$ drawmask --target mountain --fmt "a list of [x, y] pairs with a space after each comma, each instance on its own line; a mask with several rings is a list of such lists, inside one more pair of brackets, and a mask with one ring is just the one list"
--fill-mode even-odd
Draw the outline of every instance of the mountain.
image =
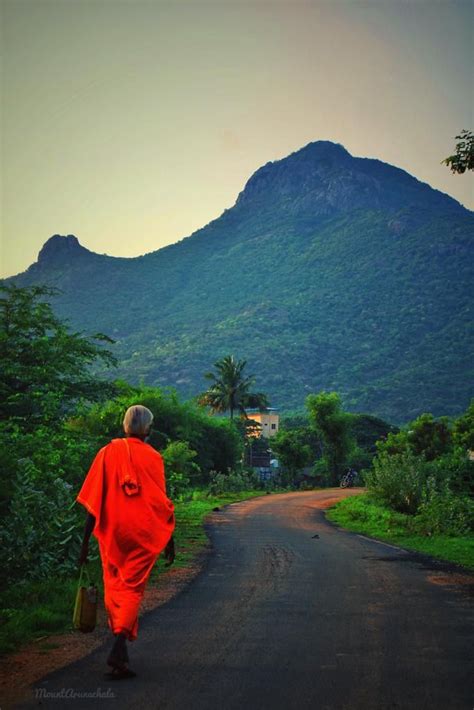
[[117, 375], [135, 382], [174, 386], [188, 397], [206, 388], [203, 375], [219, 357], [229, 353], [248, 360], [248, 369], [257, 376], [257, 387], [269, 395], [272, 405], [285, 410], [303, 407], [305, 395], [323, 389], [338, 390], [350, 410], [369, 412], [401, 423], [426, 410], [436, 415], [460, 413], [473, 395], [473, 351], [474, 215], [453, 199], [401, 170], [378, 160], [352, 157], [342, 145], [318, 140], [283, 159], [265, 164], [251, 176], [233, 207], [186, 239], [138, 258], [116, 258], [90, 252], [73, 236], [53, 236], [44, 244], [37, 261], [25, 272], [8, 280], [20, 285], [48, 283], [63, 290], [53, 303], [57, 313], [85, 332], [104, 331], [117, 341], [113, 349], [121, 361]]

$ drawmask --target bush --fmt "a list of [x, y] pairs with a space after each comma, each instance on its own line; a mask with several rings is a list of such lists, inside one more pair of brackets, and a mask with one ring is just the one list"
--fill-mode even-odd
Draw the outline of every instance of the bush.
[[358, 446], [355, 446], [351, 451], [348, 457], [347, 462], [348, 466], [355, 469], [356, 471], [360, 473], [362, 469], [369, 468], [372, 462], [373, 456], [369, 452], [364, 450]]
[[433, 462], [432, 466], [438, 481], [447, 481], [449, 488], [455, 494], [474, 497], [474, 462], [470, 461], [466, 451], [462, 448], [458, 448], [452, 453], [444, 456]]
[[439, 490], [436, 480], [431, 476], [427, 481], [418, 513], [415, 520], [416, 531], [426, 535], [441, 534], [456, 536], [467, 534], [474, 530], [474, 502], [468, 498], [456, 495], [450, 490], [447, 483]]
[[319, 458], [314, 464], [312, 468], [312, 476], [315, 482], [315, 486], [322, 487], [326, 487], [331, 485], [332, 481], [332, 477], [330, 472], [328, 468], [326, 460], [323, 458]]
[[178, 499], [185, 492], [193, 478], [197, 478], [200, 473], [199, 467], [193, 460], [198, 454], [190, 449], [187, 442], [177, 441], [169, 443], [162, 453], [165, 465], [167, 490], [168, 496], [172, 499]]
[[397, 454], [379, 453], [373, 463], [373, 470], [365, 476], [368, 488], [379, 499], [393, 509], [401, 513], [410, 514], [416, 513], [422, 500], [423, 490], [428, 474], [427, 464], [424, 459], [407, 452]]
[[134, 387], [123, 382], [115, 383], [120, 395], [102, 405], [96, 405], [85, 410], [75, 420], [75, 427], [100, 439], [103, 445], [112, 438], [123, 436], [122, 419], [127, 408], [133, 404], [140, 403], [149, 408], [154, 416], [153, 427], [149, 442], [157, 450], [162, 451], [172, 442], [187, 442], [190, 449], [196, 452], [195, 462], [200, 470], [199, 483], [204, 484], [208, 482], [209, 470], [224, 472], [235, 467], [242, 458], [242, 442], [236, 427], [232, 421], [211, 416], [191, 402], [181, 402], [175, 392], [143, 385]]
[[257, 474], [253, 472], [244, 470], [240, 472], [234, 472], [229, 470], [227, 474], [216, 472], [211, 472], [209, 490], [213, 494], [221, 494], [231, 492], [238, 492], [261, 488], [262, 486]]
[[43, 579], [60, 571], [62, 575], [76, 572], [84, 516], [80, 512], [74, 502], [74, 493], [71, 485], [51, 473], [39, 476], [39, 472], [30, 459], [21, 459], [12, 484], [12, 494], [10, 499], [8, 512], [2, 527], [0, 551], [0, 564], [2, 571], [2, 581], [7, 584], [20, 579]]

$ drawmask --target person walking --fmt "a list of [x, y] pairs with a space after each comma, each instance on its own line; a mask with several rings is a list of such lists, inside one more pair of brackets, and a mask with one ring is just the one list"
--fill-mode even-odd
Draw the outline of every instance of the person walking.
[[150, 573], [159, 555], [162, 551], [169, 564], [173, 563], [175, 556], [173, 533], [175, 525], [173, 502], [167, 497], [164, 464], [161, 455], [145, 441], [151, 432], [153, 413], [143, 405], [134, 405], [127, 410], [123, 422], [125, 438], [114, 439], [97, 453], [76, 499], [88, 511], [79, 561], [80, 566], [87, 561], [90, 535], [94, 534], [98, 541], [103, 570], [104, 600], [110, 628], [115, 639], [106, 663], [113, 669], [107, 676], [114, 679], [132, 677], [136, 675], [128, 666], [129, 660], [127, 642], [137, 639], [139, 609]]

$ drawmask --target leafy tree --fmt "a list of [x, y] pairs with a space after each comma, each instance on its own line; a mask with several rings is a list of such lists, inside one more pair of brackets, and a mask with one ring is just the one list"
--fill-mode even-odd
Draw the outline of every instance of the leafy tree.
[[254, 375], [245, 376], [244, 371], [246, 364], [246, 360], [236, 360], [231, 354], [213, 364], [218, 373], [209, 372], [204, 376], [213, 383], [199, 398], [200, 404], [209, 406], [213, 412], [224, 412], [229, 411], [231, 420], [237, 410], [245, 417], [245, 408], [254, 408], [265, 409], [268, 405], [267, 397], [262, 393], [252, 393], [251, 389], [254, 383]]
[[351, 434], [355, 439], [359, 447], [363, 450], [372, 454], [376, 453], [376, 442], [381, 439], [385, 439], [389, 433], [398, 433], [398, 428], [373, 415], [365, 414], [351, 414]]
[[13, 285], [0, 285], [0, 418], [19, 424], [22, 430], [32, 430], [41, 424], [57, 428], [68, 413], [79, 400], [96, 401], [112, 393], [114, 389], [112, 383], [101, 381], [91, 375], [88, 367], [97, 361], [101, 361], [110, 366], [116, 364], [115, 358], [102, 344], [114, 342], [105, 335], [98, 333], [90, 337], [69, 330], [54, 314], [50, 305], [44, 299], [55, 295], [58, 291], [44, 286], [35, 286], [28, 288], [20, 288]]
[[351, 421], [351, 416], [343, 411], [340, 396], [335, 392], [327, 392], [323, 391], [318, 394], [312, 394], [307, 397], [306, 402], [312, 424], [321, 438], [323, 445], [323, 458], [331, 475], [332, 483], [338, 483], [351, 451], [354, 447], [354, 441], [350, 435]]
[[448, 419], [444, 417], [437, 420], [430, 414], [422, 414], [409, 426], [408, 437], [409, 444], [411, 449], [415, 455], [423, 455], [427, 461], [431, 461], [447, 453], [452, 447], [452, 437]]
[[190, 449], [188, 443], [183, 441], [174, 441], [169, 443], [162, 453], [166, 469], [166, 477], [168, 493], [172, 499], [174, 498], [185, 490], [189, 485], [191, 481], [199, 476], [200, 471], [199, 467], [194, 460], [197, 456], [197, 452]]
[[453, 173], [463, 174], [468, 170], [474, 170], [474, 133], [465, 129], [454, 138], [458, 141], [455, 147], [456, 153], [443, 160], [442, 163], [448, 165]]
[[453, 431], [453, 438], [456, 445], [468, 450], [474, 451], [474, 398], [470, 404], [465, 413], [455, 420]]
[[307, 441], [307, 431], [303, 429], [298, 429], [286, 430], [282, 429], [271, 439], [271, 448], [276, 454], [285, 471], [289, 474], [290, 482], [294, 482], [299, 471], [305, 467], [311, 464], [314, 459], [313, 453], [311, 448]]
[[[171, 442], [184, 442], [196, 455], [195, 463], [201, 472], [200, 483], [206, 483], [209, 479], [209, 471], [225, 472], [236, 467], [242, 456], [242, 441], [234, 423], [227, 419], [211, 417], [193, 402], [181, 402], [175, 391], [146, 386], [132, 386], [122, 381], [116, 384], [119, 393], [114, 399], [101, 404], [97, 404], [81, 413], [72, 420], [71, 427], [97, 438], [102, 446], [113, 438], [122, 435], [122, 421], [126, 409], [133, 404], [141, 403], [152, 411], [154, 418], [150, 444], [162, 452]], [[197, 477], [197, 469], [194, 469], [193, 480]]]
[[453, 438], [448, 418], [442, 417], [438, 419], [434, 418], [432, 414], [424, 413], [399, 432], [389, 432], [387, 438], [379, 440], [376, 445], [378, 453], [386, 453], [391, 456], [410, 451], [413, 455], [422, 457], [427, 461], [432, 461], [450, 452], [453, 447]]

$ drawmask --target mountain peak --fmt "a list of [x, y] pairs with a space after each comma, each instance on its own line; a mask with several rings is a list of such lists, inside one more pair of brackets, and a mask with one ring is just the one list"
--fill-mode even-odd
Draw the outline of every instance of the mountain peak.
[[353, 157], [341, 144], [328, 141], [314, 141], [281, 159], [266, 163], [251, 176], [237, 200], [236, 207], [241, 208], [261, 209], [274, 213], [282, 213], [314, 218], [326, 217], [361, 209], [396, 211], [407, 208], [434, 208], [444, 210], [453, 210], [461, 207], [454, 199], [419, 181], [404, 170], [375, 159]]
[[39, 253], [37, 262], [41, 264], [62, 263], [70, 261], [79, 255], [90, 252], [82, 246], [76, 236], [72, 235], [62, 236], [64, 235], [55, 234], [46, 241]]
[[351, 158], [352, 156], [342, 144], [329, 141], [320, 140], [311, 142], [289, 155], [288, 158], [299, 156], [324, 159], [323, 158], [343, 159], [348, 157]]

